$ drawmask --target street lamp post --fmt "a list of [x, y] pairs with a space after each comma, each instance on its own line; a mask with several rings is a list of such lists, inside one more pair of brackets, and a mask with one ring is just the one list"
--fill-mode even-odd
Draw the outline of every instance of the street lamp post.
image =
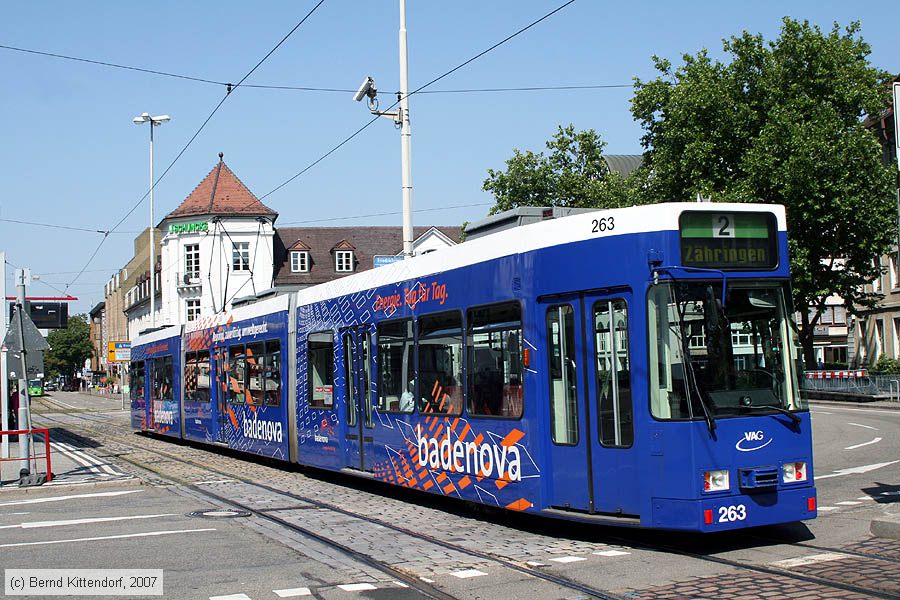
[[134, 124], [140, 125], [146, 122], [150, 123], [150, 186], [149, 195], [150, 217], [150, 241], [149, 239], [151, 258], [150, 263], [150, 320], [151, 328], [156, 327], [155, 310], [155, 265], [156, 259], [154, 233], [155, 228], [153, 195], [154, 191], [153, 154], [153, 128], [171, 120], [169, 115], [150, 116], [146, 111], [133, 119]]

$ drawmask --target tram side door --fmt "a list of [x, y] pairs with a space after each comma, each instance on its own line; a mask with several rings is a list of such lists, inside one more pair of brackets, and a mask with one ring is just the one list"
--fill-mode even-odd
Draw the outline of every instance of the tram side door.
[[591, 465], [594, 505], [595, 512], [620, 516], [637, 516], [639, 512], [640, 479], [637, 475], [632, 392], [634, 371], [630, 351], [630, 331], [629, 308], [632, 304], [630, 291], [623, 291], [607, 295], [587, 294], [582, 296], [582, 328], [586, 338], [584, 346], [585, 386], [592, 440]]
[[226, 404], [227, 392], [227, 379], [228, 375], [226, 359], [226, 348], [217, 348], [214, 352], [214, 359], [215, 363], [214, 367], [216, 385], [212, 386], [213, 390], [213, 396], [212, 401], [214, 405], [215, 439], [217, 443], [227, 443], [226, 430], [227, 408]]
[[373, 445], [373, 432], [374, 426], [371, 393], [371, 369], [372, 361], [370, 332], [364, 328], [349, 328], [341, 331], [343, 345], [345, 378], [344, 395], [345, 416], [347, 425], [345, 445], [348, 467], [371, 472], [374, 460]]

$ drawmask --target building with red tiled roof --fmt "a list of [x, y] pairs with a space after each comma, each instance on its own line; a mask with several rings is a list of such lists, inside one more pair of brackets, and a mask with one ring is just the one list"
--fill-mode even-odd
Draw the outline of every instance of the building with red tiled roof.
[[[375, 256], [396, 257], [402, 253], [402, 227], [328, 227], [280, 228], [276, 230], [274, 253], [275, 267], [275, 286], [280, 288], [289, 287], [297, 289], [329, 281], [356, 272], [373, 268]], [[413, 249], [417, 255], [459, 243], [462, 229], [456, 225], [435, 227], [415, 227]]]

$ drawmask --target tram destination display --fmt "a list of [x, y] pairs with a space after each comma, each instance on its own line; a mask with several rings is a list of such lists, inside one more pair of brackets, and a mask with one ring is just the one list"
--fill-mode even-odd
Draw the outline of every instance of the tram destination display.
[[681, 255], [683, 267], [691, 267], [736, 270], [768, 270], [777, 267], [777, 244], [775, 222], [772, 214], [743, 212], [725, 213], [695, 212], [684, 212], [680, 219]]

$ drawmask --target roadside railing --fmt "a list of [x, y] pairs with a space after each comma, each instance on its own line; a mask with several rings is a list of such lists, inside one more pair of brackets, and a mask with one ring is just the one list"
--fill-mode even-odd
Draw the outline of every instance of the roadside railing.
[[900, 375], [871, 374], [864, 370], [851, 370], [849, 371], [807, 371], [801, 379], [800, 384], [801, 389], [813, 391], [838, 392], [875, 396], [884, 396], [884, 400], [895, 402], [900, 402]]
[[[32, 444], [37, 445], [36, 435], [43, 437], [44, 454], [37, 454], [26, 457], [14, 457], [4, 458], [0, 457], [0, 467], [3, 463], [10, 462], [17, 462], [26, 461], [25, 467], [27, 467], [29, 472], [33, 473], [32, 466], [32, 461], [36, 464], [37, 460], [42, 459], [45, 463], [45, 467], [46, 481], [51, 481], [53, 477], [51, 466], [51, 453], [49, 429], [45, 428], [36, 428], [32, 429], [25, 429], [6, 431], [0, 431], [0, 437], [16, 435], [20, 436], [19, 443], [23, 443], [21, 436], [32, 434]], [[2, 474], [0, 474], [0, 481], [2, 481]]]

